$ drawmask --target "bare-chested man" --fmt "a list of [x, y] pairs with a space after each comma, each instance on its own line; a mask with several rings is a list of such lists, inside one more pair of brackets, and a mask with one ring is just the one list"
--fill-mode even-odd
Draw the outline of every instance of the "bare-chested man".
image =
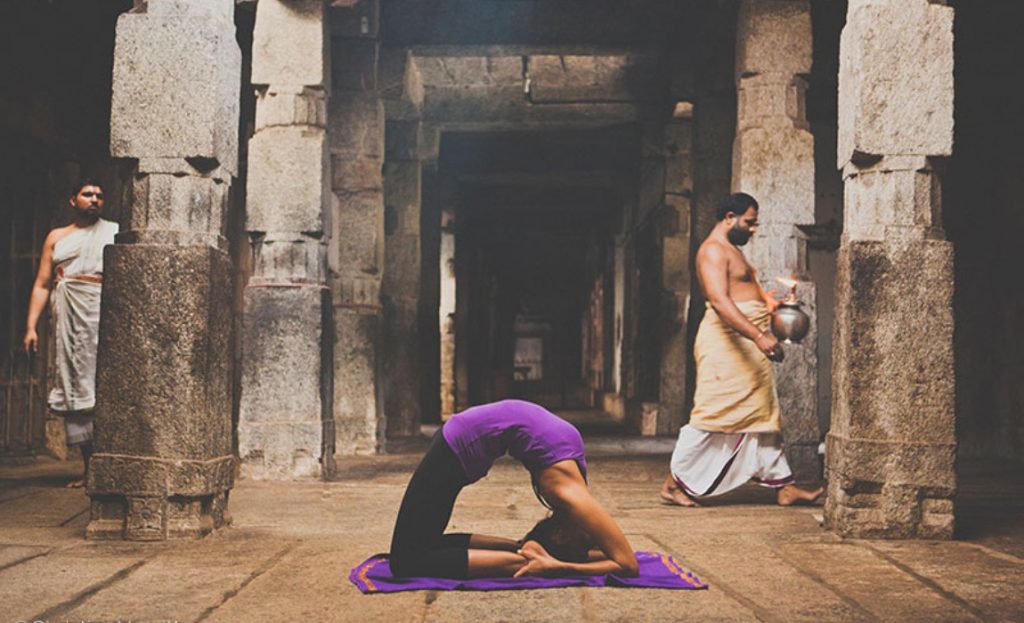
[[738, 248], [747, 243], [758, 227], [758, 204], [752, 196], [738, 192], [721, 201], [716, 212], [718, 222], [696, 255], [698, 278], [709, 304], [696, 338], [697, 385], [689, 424], [682, 427], [670, 464], [670, 472], [659, 493], [664, 502], [696, 507], [698, 498], [719, 495], [752, 480], [777, 490], [777, 502], [781, 505], [817, 500], [823, 489], [809, 491], [796, 487], [780, 441], [780, 413], [771, 362], [783, 360], [783, 347], [767, 329], [777, 302], [759, 284], [755, 271]]
[[[28, 354], [38, 351], [37, 323], [49, 300], [54, 318], [56, 378], [52, 379], [48, 401], [49, 409], [64, 418], [68, 446], [79, 446], [87, 471], [89, 458], [92, 452], [94, 393], [102, 276], [103, 247], [113, 242], [119, 226], [100, 217], [104, 201], [102, 188], [95, 179], [83, 179], [75, 188], [69, 202], [73, 212], [72, 223], [52, 230], [45, 239], [38, 271], [29, 302], [24, 347]], [[68, 487], [82, 487], [85, 483], [84, 477], [70, 482]]]

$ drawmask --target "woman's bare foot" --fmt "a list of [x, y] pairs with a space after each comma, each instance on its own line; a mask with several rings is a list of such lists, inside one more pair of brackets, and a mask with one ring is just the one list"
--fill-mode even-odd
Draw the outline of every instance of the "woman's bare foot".
[[812, 491], [799, 488], [794, 485], [787, 485], [778, 490], [777, 495], [777, 503], [783, 506], [787, 506], [799, 503], [805, 503], [809, 504], [814, 502], [824, 493], [824, 488], [820, 487]]
[[67, 488], [81, 488], [85, 486], [86, 482], [87, 481], [83, 478], [75, 480], [69, 482], [64, 486]]
[[687, 507], [697, 507], [701, 505], [677, 485], [670, 475], [666, 479], [659, 492], [659, 496], [663, 503], [677, 505]]

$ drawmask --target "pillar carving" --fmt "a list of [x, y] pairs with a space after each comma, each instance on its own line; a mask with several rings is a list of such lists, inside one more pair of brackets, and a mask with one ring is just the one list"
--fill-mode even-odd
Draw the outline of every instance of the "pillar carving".
[[96, 539], [160, 540], [201, 536], [227, 522], [227, 494], [233, 484], [235, 462], [231, 442], [231, 395], [229, 373], [231, 267], [223, 232], [228, 193], [237, 170], [237, 137], [241, 56], [235, 38], [232, 0], [200, 2], [153, 0], [141, 2], [118, 19], [114, 57], [110, 154], [137, 162], [128, 214], [115, 244], [106, 249], [97, 379], [96, 438], [87, 487], [92, 509], [86, 537]]

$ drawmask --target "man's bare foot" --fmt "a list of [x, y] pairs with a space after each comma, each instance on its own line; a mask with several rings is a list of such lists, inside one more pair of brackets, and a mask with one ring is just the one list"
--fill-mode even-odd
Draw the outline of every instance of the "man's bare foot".
[[659, 492], [659, 496], [663, 503], [688, 507], [697, 507], [701, 505], [677, 485], [670, 475], [663, 484]]
[[824, 492], [824, 488], [820, 487], [814, 490], [807, 490], [799, 488], [794, 485], [787, 485], [778, 490], [777, 497], [777, 503], [782, 506], [787, 506], [799, 503], [805, 503], [810, 504], [816, 501]]
[[84, 478], [68, 482], [65, 486], [67, 488], [81, 488], [85, 486], [86, 482]]

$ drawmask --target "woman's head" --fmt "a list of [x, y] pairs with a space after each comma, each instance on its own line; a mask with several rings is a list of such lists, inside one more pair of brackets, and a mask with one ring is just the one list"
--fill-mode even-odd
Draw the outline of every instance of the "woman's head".
[[586, 562], [588, 558], [588, 552], [594, 545], [593, 541], [589, 534], [577, 526], [561, 513], [556, 512], [537, 523], [523, 539], [523, 541], [533, 540], [539, 543], [550, 554], [560, 560], [567, 562]]

